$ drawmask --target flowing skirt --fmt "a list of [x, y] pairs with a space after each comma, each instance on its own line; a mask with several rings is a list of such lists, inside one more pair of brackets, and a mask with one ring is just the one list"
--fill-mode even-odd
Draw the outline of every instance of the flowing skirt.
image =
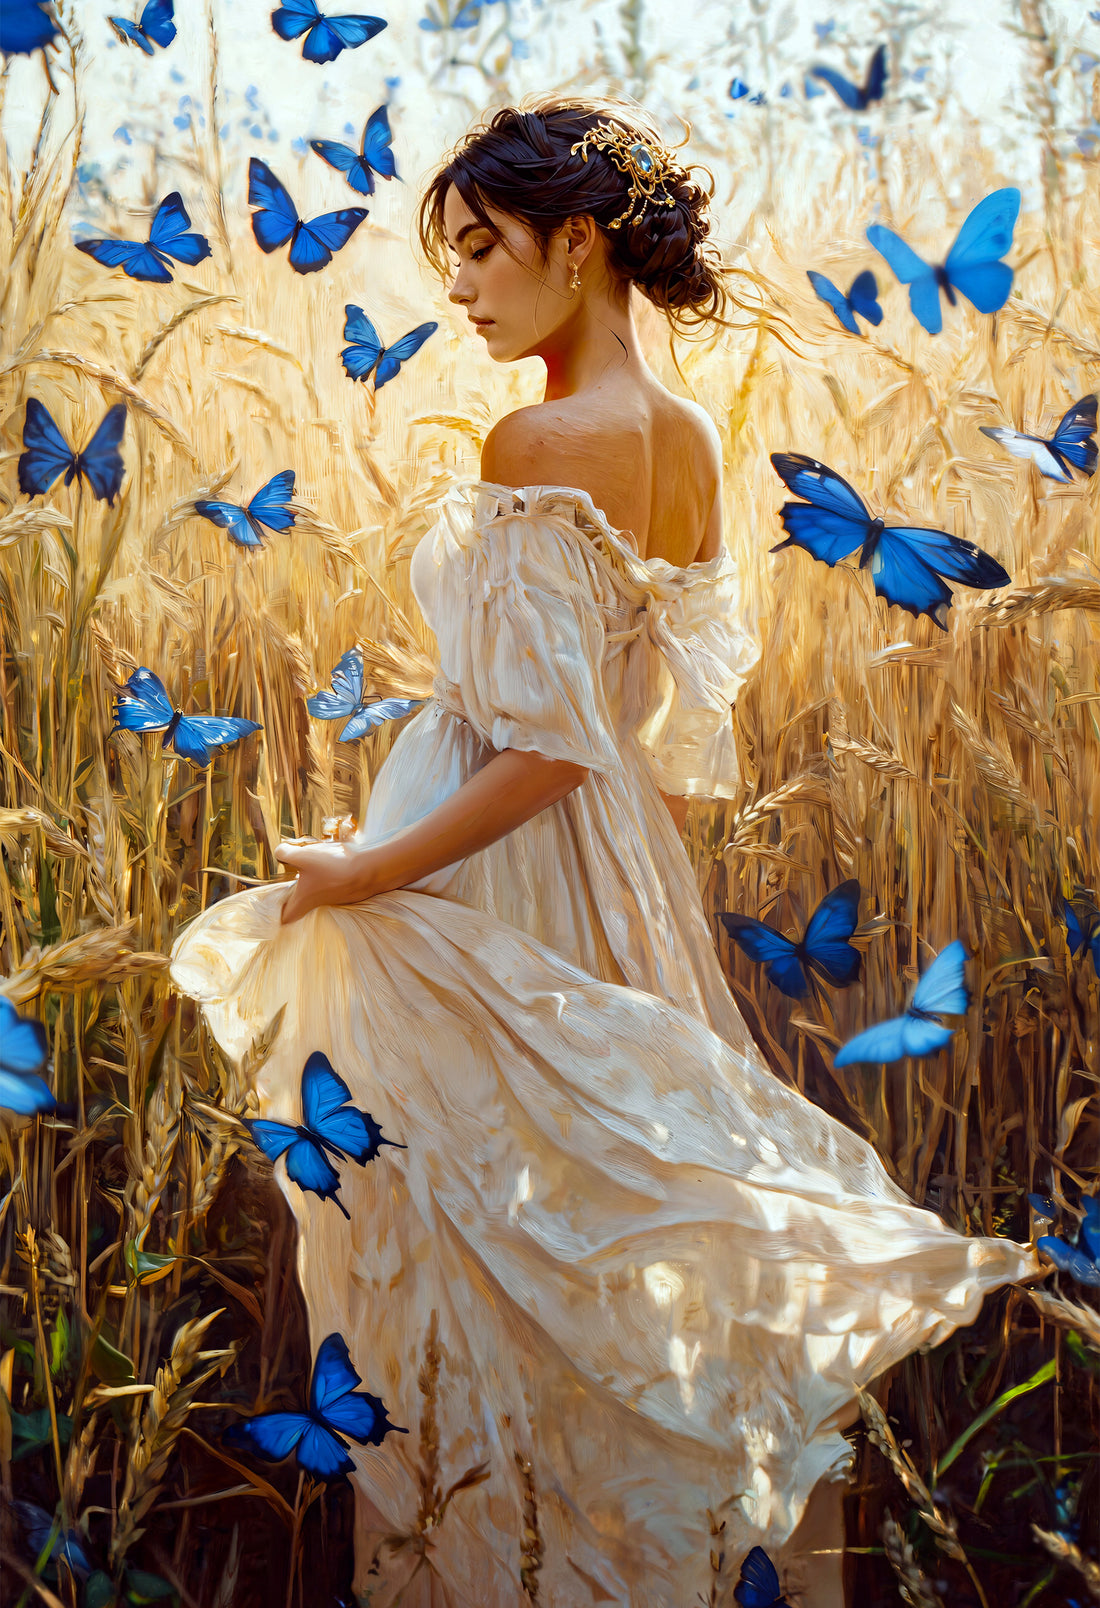
[[213, 1034], [237, 1058], [284, 1007], [286, 1013], [256, 1080], [262, 1116], [299, 1123], [301, 1072], [310, 1053], [322, 1050], [387, 1137], [407, 1146], [340, 1169], [340, 1196], [351, 1217], [278, 1175], [300, 1225], [299, 1266], [315, 1347], [332, 1331], [344, 1335], [357, 1373], [408, 1434], [353, 1451], [358, 1491], [357, 1586], [371, 1603], [450, 1604], [457, 1608], [520, 1608], [526, 1579], [551, 1608], [613, 1602], [635, 1608], [687, 1608], [710, 1590], [711, 1523], [725, 1522], [725, 1552], [737, 1560], [755, 1543], [774, 1549], [790, 1535], [817, 1480], [844, 1460], [855, 1391], [917, 1348], [936, 1343], [976, 1316], [985, 1292], [1037, 1270], [1033, 1251], [1005, 1239], [963, 1238], [903, 1196], [863, 1140], [775, 1079], [754, 1049], [732, 1046], [695, 1015], [642, 990], [600, 980], [506, 922], [455, 900], [408, 889], [280, 926], [281, 886], [233, 896], [200, 916], [177, 941], [172, 968], [177, 987], [201, 1002]]

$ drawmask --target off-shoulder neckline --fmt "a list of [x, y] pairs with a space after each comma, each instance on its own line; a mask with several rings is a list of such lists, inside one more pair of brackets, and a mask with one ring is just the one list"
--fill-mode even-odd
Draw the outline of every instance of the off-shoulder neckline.
[[728, 550], [724, 544], [713, 558], [706, 560], [694, 560], [686, 565], [676, 565], [661, 556], [641, 557], [623, 532], [616, 529], [588, 492], [580, 488], [551, 483], [538, 483], [517, 487], [491, 482], [475, 476], [456, 482], [455, 491], [523, 500], [525, 513], [537, 512], [537, 508], [532, 506], [548, 496], [570, 498], [583, 509], [602, 534], [606, 534], [626, 548], [635, 563], [647, 567], [660, 566], [663, 570], [676, 574], [704, 575], [708, 572], [716, 572], [728, 558]]

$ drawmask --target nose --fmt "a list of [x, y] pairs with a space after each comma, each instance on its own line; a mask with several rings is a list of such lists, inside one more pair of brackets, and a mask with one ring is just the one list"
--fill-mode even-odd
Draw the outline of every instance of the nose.
[[473, 293], [468, 287], [464, 277], [465, 265], [458, 268], [448, 294], [449, 299], [454, 303], [461, 304], [473, 301]]

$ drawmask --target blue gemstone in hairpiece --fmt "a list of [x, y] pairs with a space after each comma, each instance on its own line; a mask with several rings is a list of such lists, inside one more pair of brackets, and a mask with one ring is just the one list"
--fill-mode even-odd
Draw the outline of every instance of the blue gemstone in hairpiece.
[[634, 144], [630, 149], [630, 153], [636, 160], [639, 167], [646, 173], [651, 172], [653, 167], [652, 158], [644, 145]]

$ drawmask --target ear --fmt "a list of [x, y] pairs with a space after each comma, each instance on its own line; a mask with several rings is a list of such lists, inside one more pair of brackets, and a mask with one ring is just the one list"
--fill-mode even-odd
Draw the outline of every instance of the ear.
[[591, 215], [578, 215], [567, 220], [562, 232], [565, 248], [567, 263], [582, 266], [596, 245], [599, 231]]

